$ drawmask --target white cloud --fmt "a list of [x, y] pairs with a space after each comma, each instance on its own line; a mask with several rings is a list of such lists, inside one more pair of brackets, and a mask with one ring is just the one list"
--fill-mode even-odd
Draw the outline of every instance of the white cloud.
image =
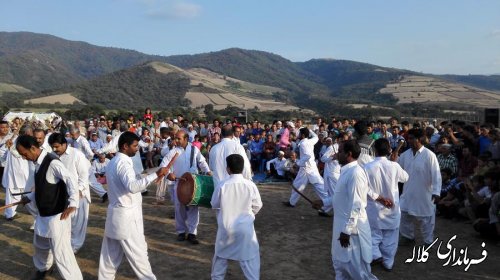
[[148, 6], [148, 10], [146, 12], [146, 16], [156, 19], [169, 20], [177, 20], [192, 19], [197, 17], [201, 14], [202, 8], [201, 6], [193, 3], [189, 3], [184, 1], [169, 1], [147, 0], [139, 0]]
[[500, 37], [500, 29], [496, 29], [492, 31], [491, 31], [489, 35], [491, 37]]

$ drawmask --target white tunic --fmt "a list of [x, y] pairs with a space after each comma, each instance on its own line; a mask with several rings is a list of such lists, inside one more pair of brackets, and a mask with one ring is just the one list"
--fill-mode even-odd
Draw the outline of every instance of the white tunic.
[[338, 144], [335, 143], [335, 144], [328, 146], [326, 150], [322, 156], [321, 159], [322, 162], [325, 163], [324, 172], [325, 177], [327, 176], [331, 176], [337, 178], [341, 175], [340, 174], [341, 167], [338, 161], [339, 160], [334, 160], [333, 157], [337, 152], [338, 154]]
[[299, 148], [300, 158], [295, 163], [300, 167], [297, 175], [294, 181], [294, 186], [298, 187], [308, 182], [312, 184], [323, 184], [323, 179], [320, 174], [317, 167], [315, 160], [314, 151], [314, 145], [319, 141], [318, 136], [314, 132], [310, 131], [311, 138], [307, 138], [303, 139], [299, 142]]
[[[119, 139], [119, 138], [123, 132], [121, 132], [111, 140], [106, 146], [99, 150], [98, 149], [98, 153], [114, 153], [118, 151], [119, 151], [118, 143]], [[144, 170], [140, 156], [140, 154], [138, 150], [137, 152], [132, 158], [134, 171], [136, 175], [141, 174]]]
[[107, 158], [105, 158], [104, 162], [100, 162], [99, 160], [94, 160], [92, 163], [92, 171], [93, 175], [96, 173], [101, 174], [105, 173], [108, 163], [109, 165], [110, 160]]
[[215, 255], [222, 258], [241, 261], [249, 260], [254, 258], [259, 255], [259, 246], [254, 227], [255, 216], [263, 206], [258, 189], [252, 181], [246, 179], [240, 174], [233, 174], [219, 184], [216, 188], [212, 197], [211, 204], [214, 209], [217, 209], [217, 217], [218, 227], [215, 245]]
[[214, 182], [214, 186], [218, 186], [219, 182], [225, 179], [229, 176], [226, 169], [227, 168], [226, 159], [228, 155], [234, 154], [238, 154], [242, 156], [244, 160], [244, 168], [242, 173], [244, 178], [250, 180], [252, 179], [251, 165], [246, 155], [244, 147], [240, 144], [230, 138], [223, 138], [220, 142], [212, 147], [210, 151], [209, 158], [209, 165], [213, 175]]
[[89, 179], [90, 163], [83, 153], [76, 149], [68, 146], [65, 152], [60, 156], [54, 153], [54, 155], [58, 157], [67, 169], [69, 171], [69, 175], [77, 181], [78, 186], [79, 190], [90, 204], [91, 200], [89, 185]]
[[409, 177], [408, 181], [404, 184], [403, 193], [400, 198], [401, 211], [408, 212], [410, 215], [424, 217], [433, 216], [435, 213], [435, 206], [432, 200], [432, 194], [440, 196], [441, 186], [441, 177], [439, 165], [437, 158], [433, 152], [423, 146], [413, 155], [412, 149], [405, 151], [400, 157], [398, 162], [403, 169], [408, 173]]
[[370, 225], [372, 229], [395, 229], [399, 228], [400, 218], [400, 208], [399, 197], [398, 182], [405, 183], [408, 179], [408, 175], [397, 163], [389, 161], [386, 157], [376, 157], [375, 160], [365, 165], [364, 167], [368, 177], [369, 186], [371, 191], [393, 201], [394, 206], [390, 209], [377, 202], [372, 199], [368, 199], [368, 205], [366, 210], [368, 214]]
[[[210, 169], [205, 159], [197, 147], [188, 144], [185, 149], [181, 147], [174, 147], [163, 159], [159, 167], [166, 167], [176, 153], [178, 153], [178, 156], [174, 163], [172, 167], [172, 171], [177, 178], [181, 177], [184, 173], [188, 172], [193, 173], [198, 173], [198, 168], [204, 172], [210, 172]], [[190, 163], [191, 149], [194, 149], [193, 162]]]
[[332, 238], [332, 257], [334, 261], [348, 262], [353, 261], [358, 264], [361, 260], [352, 260], [353, 254], [353, 245], [343, 249], [338, 239], [341, 232], [350, 235], [358, 235], [361, 249], [361, 256], [364, 262], [370, 263], [372, 259], [372, 248], [370, 227], [365, 209], [367, 204], [368, 179], [363, 169], [358, 164], [356, 160], [342, 167], [340, 176], [333, 196], [323, 200], [325, 207], [333, 206], [334, 210], [333, 235]]
[[73, 141], [73, 146], [74, 148], [79, 150], [89, 159], [93, 158], [94, 156], [94, 154], [90, 147], [90, 145], [87, 139], [80, 135], [77, 139]]
[[22, 158], [17, 152], [7, 151], [6, 156], [6, 164], [1, 182], [4, 187], [9, 189], [11, 192], [30, 191], [34, 185], [34, 165], [28, 161]]
[[[55, 184], [61, 180], [66, 184], [67, 192], [69, 197], [68, 200], [69, 204], [68, 207], [72, 207], [79, 208], [79, 195], [78, 186], [75, 179], [70, 176], [68, 171], [62, 162], [58, 160], [52, 160], [46, 174], [46, 179], [48, 183]], [[39, 215], [36, 217], [35, 230], [35, 234], [47, 238], [52, 238], [55, 236], [60, 234], [60, 219], [61, 213], [51, 216], [45, 216], [43, 217]], [[35, 171], [37, 171], [48, 153], [42, 149], [37, 161], [34, 163], [35, 167]], [[35, 201], [35, 190], [26, 196], [32, 201]]]
[[282, 159], [278, 159], [280, 158], [278, 157], [266, 162], [266, 170], [269, 171], [270, 171], [271, 164], [273, 164], [276, 171], [278, 175], [283, 176], [285, 175], [285, 171], [287, 171], [285, 167], [285, 165], [287, 161], [288, 160], [283, 157]]
[[132, 158], [124, 154], [119, 152], [110, 162], [107, 168], [106, 172], [108, 187], [108, 194], [109, 202], [105, 226], [105, 236], [117, 240], [125, 240], [130, 237], [129, 224], [136, 223], [139, 228], [143, 230], [142, 203], [142, 198], [141, 191], [145, 190], [150, 183], [158, 177], [155, 172], [141, 179], [136, 179], [136, 175], [133, 166]]

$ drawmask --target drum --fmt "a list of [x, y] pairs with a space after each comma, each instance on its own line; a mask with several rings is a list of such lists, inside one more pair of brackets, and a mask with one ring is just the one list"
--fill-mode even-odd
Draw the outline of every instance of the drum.
[[214, 189], [214, 185], [212, 176], [201, 175], [197, 174], [192, 174], [187, 172], [182, 175], [178, 182], [177, 189], [177, 197], [181, 203], [187, 206], [199, 206], [209, 208], [211, 208], [211, 203], [210, 203]]

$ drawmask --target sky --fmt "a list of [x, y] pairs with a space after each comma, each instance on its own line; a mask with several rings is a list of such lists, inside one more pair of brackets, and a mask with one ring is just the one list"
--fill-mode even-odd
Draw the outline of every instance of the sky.
[[272, 52], [295, 62], [318, 58], [345, 59], [433, 74], [500, 74], [500, 1], [496, 0], [256, 0], [32, 0], [0, 0], [0, 31], [27, 31], [54, 35], [69, 40], [83, 41], [96, 45], [132, 49], [149, 54], [168, 55], [204, 53], [234, 47]]

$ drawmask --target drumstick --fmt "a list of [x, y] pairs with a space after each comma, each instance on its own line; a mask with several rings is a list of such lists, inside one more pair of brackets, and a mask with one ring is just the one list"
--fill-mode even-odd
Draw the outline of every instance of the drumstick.
[[292, 188], [301, 196], [305, 199], [312, 205], [314, 205], [313, 201], [311, 200], [307, 197], [301, 192], [296, 188], [295, 188], [292, 183]]
[[22, 203], [22, 201], [17, 202], [13, 203], [0, 207], [0, 211], [3, 210], [4, 210], [8, 208], [10, 208], [14, 206], [18, 205]]
[[[175, 154], [172, 158], [169, 163], [166, 167], [168, 169], [170, 169], [172, 166], [174, 162], [178, 156], [180, 154], [176, 153]], [[163, 176], [158, 178], [153, 182], [158, 183], [163, 179]]]
[[22, 195], [31, 193], [31, 191], [27, 191], [29, 192], [14, 193], [11, 193], [12, 196]]

